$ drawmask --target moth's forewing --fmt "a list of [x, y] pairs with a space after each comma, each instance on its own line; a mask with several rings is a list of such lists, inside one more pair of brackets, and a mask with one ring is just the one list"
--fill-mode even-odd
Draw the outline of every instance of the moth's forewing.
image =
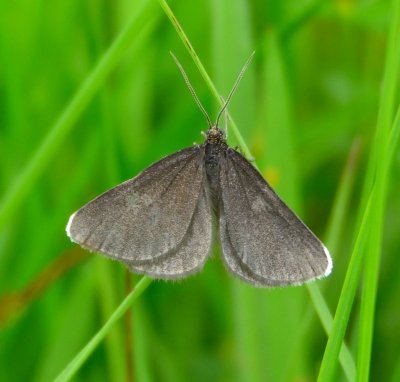
[[204, 190], [200, 194], [197, 206], [190, 224], [181, 243], [171, 251], [153, 261], [140, 262], [134, 261], [128, 264], [130, 269], [134, 272], [147, 274], [156, 278], [171, 279], [181, 278], [196, 272], [202, 268], [210, 253], [211, 247], [212, 229], [210, 204]]
[[328, 275], [332, 267], [331, 259], [328, 252], [321, 242], [287, 206], [281, 200], [256, 170], [244, 157], [233, 149], [229, 148], [220, 163], [220, 186], [221, 190], [220, 217], [220, 235], [224, 260], [228, 268], [235, 274], [246, 281], [258, 286], [281, 286], [291, 284], [299, 284], [310, 280]]
[[[193, 229], [195, 212], [199, 209], [199, 202], [204, 186], [204, 168], [201, 147], [191, 147], [180, 151], [158, 161], [136, 177], [106, 192], [83, 207], [72, 215], [67, 227], [67, 233], [73, 241], [90, 250], [97, 251], [126, 263], [133, 264], [143, 262], [141, 270], [146, 273], [145, 261], [154, 264], [150, 268], [150, 274], [159, 257], [161, 265], [167, 256], [177, 253], [187, 238], [189, 231]], [[167, 277], [181, 270], [186, 273], [190, 271], [190, 266], [198, 266], [191, 259], [187, 265], [187, 256], [180, 259], [181, 264], [173, 270], [160, 267], [157, 272], [161, 279], [165, 271]], [[204, 208], [202, 226], [206, 243], [208, 232], [211, 228], [211, 219]], [[208, 255], [206, 250], [201, 256], [201, 262]], [[201, 243], [201, 249], [208, 245]], [[197, 240], [192, 245], [199, 245]]]

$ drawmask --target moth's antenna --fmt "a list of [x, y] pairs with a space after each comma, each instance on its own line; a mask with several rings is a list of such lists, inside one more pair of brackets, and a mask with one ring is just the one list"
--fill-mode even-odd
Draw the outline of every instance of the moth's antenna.
[[217, 116], [216, 123], [215, 125], [218, 126], [219, 120], [223, 112], [224, 112], [228, 105], [245, 72], [250, 64], [254, 56], [255, 52], [256, 51], [253, 51], [250, 56], [245, 63], [238, 76], [231, 91], [230, 92], [223, 106], [219, 112]]
[[209, 128], [211, 128], [212, 124], [209, 116], [204, 108], [201, 103], [190, 82], [182, 66], [178, 60], [172, 52], [170, 52], [170, 53], [172, 57], [179, 69], [190, 92], [192, 96], [197, 104], [199, 108], [205, 117], [207, 121]]
[[[224, 129], [225, 135], [225, 139], [229, 138], [228, 137], [228, 130], [229, 118], [229, 114], [227, 113], [227, 109], [225, 109], [225, 125]], [[223, 97], [221, 96], [220, 96], [222, 103], [225, 104], [225, 101]]]

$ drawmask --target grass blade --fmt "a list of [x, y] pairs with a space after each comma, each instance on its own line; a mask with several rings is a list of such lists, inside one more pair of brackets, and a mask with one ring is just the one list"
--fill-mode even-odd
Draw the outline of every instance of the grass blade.
[[[179, 23], [177, 19], [169, 6], [165, 0], [158, 0], [166, 15], [167, 15], [187, 49], [189, 53], [206, 83], [211, 92], [218, 103], [222, 106], [223, 102], [220, 97], [220, 95], [200, 60], [192, 45], [186, 35]], [[247, 158], [252, 158], [250, 151], [245, 141], [233, 119], [231, 115], [228, 112], [231, 127], [240, 146], [243, 152]]]
[[123, 56], [127, 49], [141, 34], [151, 15], [152, 7], [152, 2], [148, 0], [144, 0], [136, 7], [136, 12], [123, 31], [118, 36], [84, 83], [52, 128], [20, 175], [8, 189], [0, 204], [0, 228], [1, 230], [28, 194], [32, 186], [37, 180], [56, 152], [93, 96], [102, 84], [107, 76]]
[[391, 151], [387, 149], [391, 135], [391, 125], [399, 75], [400, 61], [400, 56], [398, 48], [400, 44], [400, 3], [396, 0], [393, 4], [393, 19], [389, 36], [388, 46], [381, 102], [378, 116], [376, 144], [376, 171], [370, 234], [368, 241], [368, 250], [365, 265], [365, 271], [360, 312], [360, 329], [358, 345], [359, 352], [358, 357], [358, 381], [364, 381], [369, 380], [372, 346], [372, 342], [378, 281], [379, 266], [382, 247], [386, 198], [388, 182], [388, 173], [390, 166], [390, 157]]
[[368, 223], [370, 215], [371, 203], [371, 196], [368, 200], [352, 252], [350, 262], [337, 307], [330, 335], [327, 343], [318, 378], [320, 382], [330, 381], [333, 377], [335, 370], [336, 362], [343, 340], [351, 310], [359, 279], [361, 274], [363, 247], [368, 231]]
[[[307, 288], [319, 318], [323, 326], [325, 331], [329, 336], [331, 332], [333, 324], [333, 318], [331, 313], [328, 307], [318, 286], [313, 283], [309, 283], [311, 284], [307, 284]], [[339, 355], [339, 359], [344, 373], [348, 381], [355, 381], [356, 375], [356, 368], [354, 360], [352, 355], [350, 351], [345, 342], [342, 342]]]
[[[360, 354], [358, 360], [359, 373], [357, 377], [358, 380], [368, 380], [370, 359], [374, 305], [375, 305], [377, 282], [377, 270], [379, 262], [379, 255], [381, 246], [385, 195], [387, 183], [387, 171], [390, 161], [390, 150], [386, 150], [389, 144], [390, 127], [393, 111], [395, 88], [395, 83], [389, 84], [397, 77], [398, 59], [395, 54], [398, 48], [398, 34], [400, 19], [400, 5], [394, 1], [394, 17], [391, 27], [387, 57], [384, 76], [384, 85], [378, 119], [376, 145], [373, 149], [368, 171], [371, 175], [371, 166], [376, 167], [376, 182], [371, 191], [364, 213], [352, 254], [349, 267], [338, 304], [331, 335], [328, 340], [319, 375], [318, 381], [331, 381], [334, 375], [336, 362], [340, 346], [343, 340], [361, 271], [363, 257], [362, 242], [369, 241], [369, 254], [366, 265], [367, 274], [366, 281], [367, 294], [371, 301], [365, 302], [365, 294], [361, 320], [361, 337], [360, 342], [366, 349], [360, 349]], [[369, 181], [369, 176], [365, 181]]]
[[141, 294], [145, 291], [152, 281], [153, 280], [144, 275], [131, 292], [121, 303], [106, 323], [79, 353], [75, 357], [61, 373], [56, 377], [55, 382], [64, 382], [70, 380], [93, 352], [114, 325], [124, 314], [128, 310]]
[[[360, 147], [360, 141], [356, 140], [351, 148], [335, 200], [332, 210], [333, 211], [328, 226], [326, 244], [332, 253], [337, 253], [338, 246], [341, 236], [340, 229], [343, 225], [346, 218], [346, 211], [348, 206], [351, 193], [354, 183], [354, 174], [356, 170], [356, 163]], [[315, 307], [319, 318], [328, 336], [330, 335], [333, 323], [333, 317], [325, 301], [317, 284], [311, 283], [306, 286]], [[345, 375], [348, 381], [354, 381], [356, 377], [356, 368], [354, 360], [350, 351], [345, 342], [343, 342], [339, 354], [339, 360]]]

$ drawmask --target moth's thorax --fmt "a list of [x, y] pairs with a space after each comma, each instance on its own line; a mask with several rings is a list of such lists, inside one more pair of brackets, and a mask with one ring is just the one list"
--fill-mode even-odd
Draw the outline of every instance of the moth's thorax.
[[208, 130], [206, 139], [204, 143], [204, 154], [205, 164], [207, 175], [210, 179], [208, 180], [212, 181], [213, 179], [218, 180], [219, 169], [222, 158], [220, 156], [224, 156], [226, 151], [228, 147], [226, 143], [225, 135], [224, 131], [220, 129], [215, 125]]
[[220, 196], [220, 169], [222, 164], [225, 160], [226, 154], [228, 147], [225, 140], [224, 132], [214, 125], [208, 131], [206, 140], [203, 145], [204, 149], [204, 158], [208, 189], [210, 193], [211, 201], [215, 211], [218, 211], [218, 207]]

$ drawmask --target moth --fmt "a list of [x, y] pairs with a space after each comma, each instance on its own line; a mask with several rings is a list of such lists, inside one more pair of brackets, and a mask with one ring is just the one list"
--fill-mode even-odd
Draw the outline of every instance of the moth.
[[237, 150], [227, 145], [226, 138], [226, 129], [219, 129], [219, 121], [252, 58], [253, 53], [243, 67], [227, 99], [213, 124], [193, 89], [181, 65], [173, 55], [187, 85], [200, 109], [206, 117], [209, 127], [202, 144], [183, 149], [159, 160], [134, 178], [127, 181], [102, 194], [82, 207], [70, 217], [66, 231], [72, 241], [91, 251], [96, 251], [124, 263], [132, 272], [145, 274], [158, 279], [179, 279], [200, 271], [210, 255], [213, 241], [213, 229], [217, 234], [221, 247], [222, 259], [227, 269], [237, 277], [255, 286], [264, 287], [295, 285], [326, 276], [332, 271], [332, 260], [326, 247], [279, 197], [250, 162]]

